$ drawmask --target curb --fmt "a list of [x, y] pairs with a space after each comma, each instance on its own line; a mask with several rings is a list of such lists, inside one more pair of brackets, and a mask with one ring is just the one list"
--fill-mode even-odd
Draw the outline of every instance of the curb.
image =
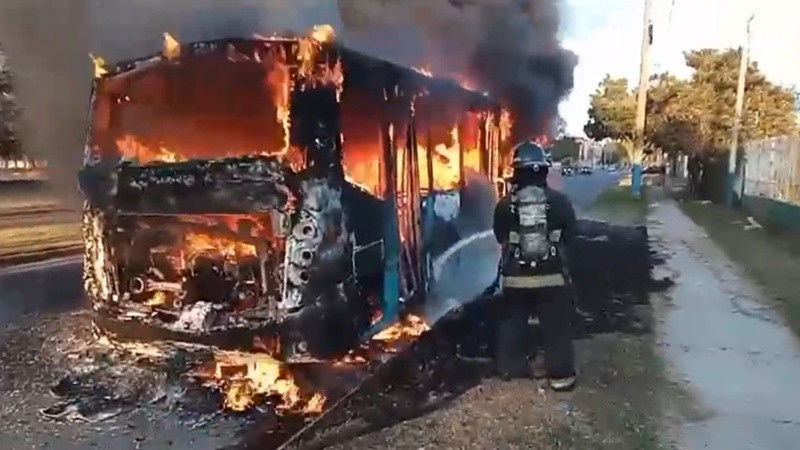
[[84, 249], [83, 244], [73, 244], [71, 245], [58, 246], [35, 251], [13, 253], [0, 255], [0, 268], [6, 268], [26, 264], [52, 259], [79, 255], [83, 253]]

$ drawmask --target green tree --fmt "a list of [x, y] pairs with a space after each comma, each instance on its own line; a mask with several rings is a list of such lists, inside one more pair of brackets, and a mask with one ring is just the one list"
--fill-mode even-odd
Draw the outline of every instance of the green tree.
[[[687, 66], [695, 70], [689, 80], [681, 80], [667, 74], [656, 76], [648, 93], [645, 140], [649, 148], [659, 148], [668, 153], [697, 151], [707, 153], [726, 151], [729, 145], [735, 106], [740, 54], [738, 50], [703, 49], [687, 52], [685, 56]], [[740, 141], [745, 141], [790, 133], [796, 130], [794, 109], [795, 97], [794, 92], [769, 82], [754, 62], [749, 65], [746, 80], [745, 104]], [[628, 88], [627, 80], [606, 76], [591, 99], [588, 122], [585, 127], [586, 134], [594, 139], [611, 138], [616, 140], [631, 153], [635, 119], [635, 91]]]
[[622, 162], [627, 156], [624, 151], [617, 142], [611, 141], [607, 141], [603, 146], [602, 152], [605, 163], [610, 164], [616, 164]]
[[591, 97], [588, 121], [584, 128], [586, 135], [594, 140], [612, 139], [616, 141], [624, 152], [626, 158], [630, 161], [638, 161], [642, 155], [638, 155], [634, 143], [635, 122], [637, 101], [635, 92], [628, 87], [628, 80], [624, 78], [613, 78], [607, 74]]
[[672, 156], [678, 153], [694, 151], [702, 145], [698, 138], [706, 132], [702, 118], [703, 105], [713, 93], [696, 90], [691, 82], [665, 74], [654, 78], [655, 83], [648, 93], [648, 102], [646, 112], [646, 140], [648, 145], [653, 148], [659, 148]]
[[0, 158], [19, 157], [21, 151], [19, 143], [17, 139], [14, 127], [19, 112], [13, 93], [12, 78], [5, 55], [0, 47]]
[[624, 78], [613, 78], [608, 74], [599, 84], [595, 92], [591, 97], [588, 122], [584, 127], [584, 131], [588, 137], [598, 140], [609, 138], [616, 140], [632, 139], [634, 131], [636, 110], [636, 98], [628, 86], [628, 80]]
[[[726, 50], [703, 49], [685, 53], [686, 64], [695, 70], [690, 81], [692, 92], [696, 97], [695, 106], [698, 110], [695, 118], [701, 125], [699, 140], [704, 151], [713, 152], [726, 151], [730, 143], [730, 133], [733, 126], [736, 91], [741, 54], [739, 50], [730, 49]], [[771, 83], [760, 71], [756, 62], [750, 62], [745, 79], [745, 99], [742, 126], [740, 138], [742, 142], [790, 133], [795, 128], [795, 118], [793, 113], [794, 99], [793, 91]]]
[[580, 144], [574, 138], [568, 137], [562, 137], [554, 142], [550, 149], [551, 155], [554, 161], [560, 161], [569, 158], [577, 158], [579, 155]]

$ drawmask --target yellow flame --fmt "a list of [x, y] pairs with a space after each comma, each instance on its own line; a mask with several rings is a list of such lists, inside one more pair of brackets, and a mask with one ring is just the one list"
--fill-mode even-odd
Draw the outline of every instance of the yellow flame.
[[147, 306], [161, 306], [166, 304], [168, 300], [167, 295], [161, 291], [157, 291], [147, 302]]
[[433, 77], [433, 74], [428, 67], [412, 67], [415, 71], [419, 73], [429, 77]]
[[313, 26], [310, 34], [311, 38], [321, 43], [328, 43], [334, 41], [336, 37], [335, 30], [331, 25], [327, 24]]
[[298, 387], [288, 370], [278, 361], [267, 355], [244, 354], [232, 352], [221, 352], [216, 355], [215, 370], [211, 378], [205, 385], [220, 387], [224, 394], [224, 408], [236, 411], [244, 411], [254, 406], [257, 396], [278, 396], [282, 400], [277, 409], [283, 411], [289, 410], [306, 414], [320, 414], [327, 399], [322, 393], [316, 393], [305, 402]]
[[172, 36], [168, 33], [164, 32], [163, 35], [163, 55], [167, 60], [171, 60], [180, 57], [180, 43]]
[[90, 53], [89, 56], [93, 63], [94, 67], [94, 77], [98, 79], [109, 72], [105, 69], [105, 60], [101, 57], [96, 57]]
[[382, 331], [373, 337], [373, 340], [382, 341], [395, 341], [404, 338], [415, 338], [430, 330], [429, 326], [420, 317], [413, 315], [408, 315], [407, 317]]

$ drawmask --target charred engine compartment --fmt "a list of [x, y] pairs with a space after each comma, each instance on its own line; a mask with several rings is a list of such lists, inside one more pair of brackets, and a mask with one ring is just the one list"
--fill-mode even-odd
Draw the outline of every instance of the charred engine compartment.
[[[139, 168], [124, 164], [118, 169], [113, 208], [86, 208], [85, 229], [87, 248], [87, 290], [95, 301], [95, 308], [108, 319], [159, 328], [158, 337], [201, 342], [235, 348], [263, 345], [270, 342], [288, 358], [341, 352], [352, 347], [360, 332], [368, 326], [373, 307], [360, 287], [379, 287], [383, 256], [380, 246], [380, 235], [356, 224], [358, 216], [347, 211], [371, 211], [373, 220], [380, 215], [382, 202], [357, 188], [335, 179], [288, 172], [274, 157], [260, 157], [207, 161], [195, 161]], [[342, 329], [340, 339], [330, 340], [328, 332], [318, 333], [321, 326], [341, 327], [349, 323], [352, 330]], [[368, 239], [374, 251], [356, 251], [355, 244]], [[343, 208], [343, 191], [350, 207]], [[287, 346], [292, 341], [298, 348]]]
[[[373, 61], [316, 38], [231, 39], [182, 45], [166, 35], [164, 50], [156, 55], [110, 66], [96, 62], [84, 167], [78, 178], [86, 199], [83, 225], [86, 248], [84, 276], [86, 290], [93, 303], [100, 331], [120, 339], [148, 335], [159, 339], [186, 341], [229, 348], [267, 351], [285, 360], [328, 358], [348, 351], [383, 311], [388, 271], [403, 271], [402, 297], [422, 294], [419, 172], [425, 173], [431, 193], [435, 187], [431, 157], [421, 171], [407, 169], [419, 165], [412, 102], [431, 80], [409, 69], [403, 89], [395, 67]], [[343, 94], [365, 91], [375, 114], [342, 125]], [[486, 142], [500, 142], [501, 135], [481, 135]], [[365, 116], [365, 103], [348, 106]], [[408, 133], [394, 133], [394, 123], [407, 127]], [[362, 131], [370, 127], [378, 140]], [[433, 153], [434, 145], [429, 135], [426, 143]], [[348, 88], [344, 73], [353, 74]], [[487, 114], [480, 123], [488, 130]], [[463, 96], [460, 86], [450, 88]], [[356, 150], [343, 154], [348, 145]], [[463, 157], [457, 167], [463, 173]]]

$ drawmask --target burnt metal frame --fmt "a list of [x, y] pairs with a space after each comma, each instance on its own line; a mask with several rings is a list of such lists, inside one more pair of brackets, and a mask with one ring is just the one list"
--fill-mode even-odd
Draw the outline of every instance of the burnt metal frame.
[[[408, 135], [408, 145], [412, 161], [418, 159], [416, 136], [416, 125], [411, 100], [403, 95], [398, 94], [399, 85], [403, 84], [406, 91], [424, 95], [428, 91], [450, 92], [455, 96], [469, 99], [469, 109], [483, 111], [480, 129], [484, 130], [487, 118], [486, 111], [496, 111], [499, 106], [488, 96], [466, 90], [451, 80], [432, 78], [411, 69], [399, 66], [364, 55], [337, 44], [324, 44], [323, 51], [325, 57], [332, 55], [354, 66], [360, 65], [384, 78], [384, 89], [386, 96], [387, 111], [400, 109], [409, 114]], [[396, 192], [397, 170], [395, 166], [397, 140], [394, 131], [390, 132], [393, 121], [385, 118], [382, 126], [383, 166], [385, 211], [383, 236], [384, 240], [384, 283], [382, 299], [383, 320], [368, 331], [366, 337], [376, 333], [395, 320], [401, 311], [400, 289], [401, 269], [400, 261], [401, 245]], [[434, 216], [434, 205], [432, 145], [431, 137], [429, 132], [426, 138], [428, 148], [426, 169], [428, 177], [428, 195], [431, 201], [426, 202], [420, 220], [415, 209], [412, 230], [415, 234], [414, 251], [419, 257], [417, 262], [422, 295], [428, 291], [430, 256], [421, 238], [430, 227]], [[230, 46], [249, 48], [264, 44], [264, 40], [238, 39], [219, 39], [182, 45], [197, 53], [204, 52], [221, 51]], [[482, 171], [493, 180], [499, 175], [497, 154], [499, 141], [488, 142], [489, 137], [481, 130], [479, 150], [481, 154]], [[326, 134], [333, 139], [326, 147], [332, 147], [337, 156], [329, 155], [311, 164], [335, 169], [336, 174], [343, 175], [341, 156], [342, 144], [339, 138], [338, 125], [338, 111]], [[139, 66], [162, 60], [162, 53], [149, 56], [120, 63], [110, 67], [103, 78], [137, 70]], [[84, 153], [84, 167], [90, 167], [100, 162], [91, 145], [93, 110], [89, 109], [87, 137]], [[419, 188], [418, 164], [413, 164], [412, 183], [417, 186], [413, 201], [418, 207], [422, 204]], [[460, 186], [464, 183], [463, 150], [462, 144], [459, 166]], [[297, 39], [270, 39], [267, 43], [297, 44]], [[499, 123], [499, 114], [494, 114], [492, 125], [494, 135], [498, 135]], [[92, 87], [91, 98], [93, 104], [99, 81], [94, 79]], [[302, 139], [308, 151], [318, 140]], [[391, 72], [402, 75], [403, 83], [397, 82], [401, 75], [387, 76]], [[90, 199], [86, 206], [98, 203]], [[314, 155], [307, 155], [309, 160], [315, 160]], [[386, 82], [386, 78], [393, 79], [394, 83]]]

